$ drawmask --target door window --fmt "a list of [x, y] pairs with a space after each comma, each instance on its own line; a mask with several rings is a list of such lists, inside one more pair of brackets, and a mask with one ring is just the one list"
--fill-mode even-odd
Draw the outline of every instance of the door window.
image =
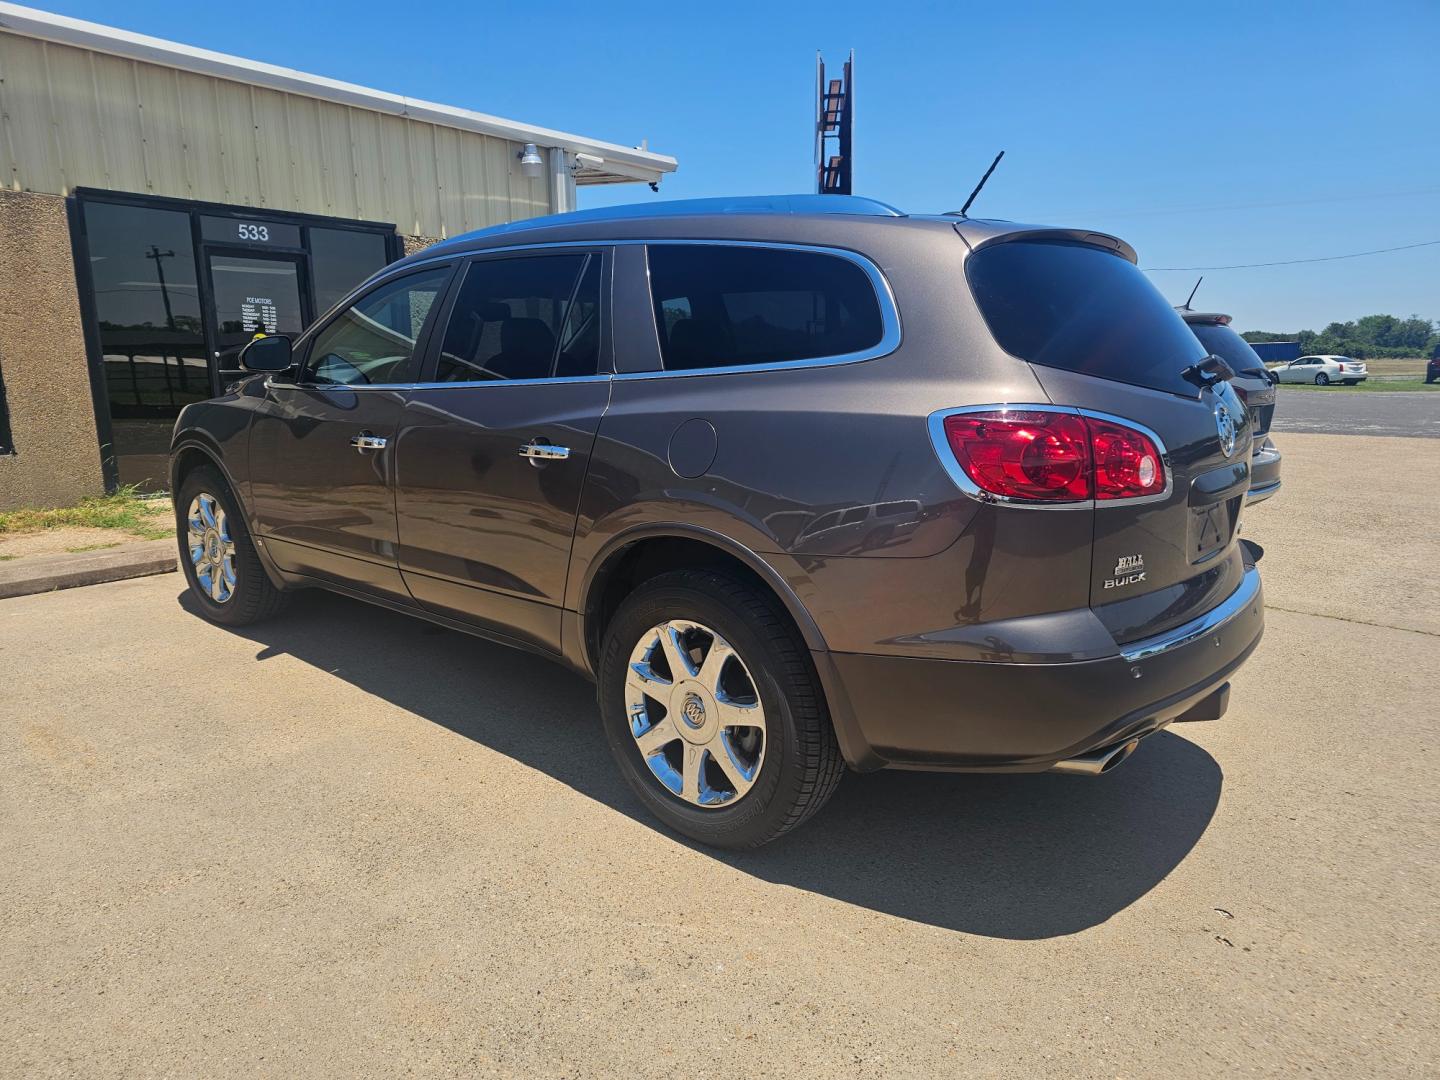
[[579, 254], [480, 259], [471, 263], [449, 319], [435, 374], [437, 383], [572, 377], [597, 374], [600, 336], [600, 256]]
[[214, 299], [219, 366], [222, 371], [238, 369], [238, 350], [258, 334], [283, 334], [293, 338], [302, 332], [306, 324], [302, 304], [298, 261], [292, 257], [257, 257], [212, 253], [209, 260]]
[[434, 305], [450, 277], [449, 266], [397, 278], [368, 293], [355, 304], [345, 310], [316, 335], [310, 349], [309, 377], [312, 381], [327, 384], [360, 385], [392, 384], [406, 381], [422, 330]]

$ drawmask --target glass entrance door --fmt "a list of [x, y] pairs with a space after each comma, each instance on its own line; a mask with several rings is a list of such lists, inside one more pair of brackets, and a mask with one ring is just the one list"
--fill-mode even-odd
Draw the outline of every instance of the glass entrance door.
[[239, 350], [258, 334], [297, 336], [309, 322], [301, 256], [244, 254], [210, 250], [206, 258], [211, 287], [212, 306], [213, 348], [217, 367], [221, 372], [237, 370]]

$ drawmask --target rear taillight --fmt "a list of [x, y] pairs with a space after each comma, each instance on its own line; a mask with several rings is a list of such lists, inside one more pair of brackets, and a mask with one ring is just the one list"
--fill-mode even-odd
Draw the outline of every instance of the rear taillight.
[[983, 493], [1021, 502], [1050, 503], [1129, 499], [1157, 495], [1166, 491], [1167, 481], [1161, 449], [1150, 436], [1121, 422], [1077, 413], [1018, 408], [956, 413], [943, 417], [944, 439], [965, 477]]
[[1091, 498], [1091, 474], [1088, 435], [1083, 419], [1076, 414], [1035, 411], [997, 411], [955, 414], [943, 420], [948, 445], [967, 476], [984, 491], [1003, 497], [1043, 502], [1069, 502]]
[[1147, 435], [1133, 428], [1111, 421], [1085, 416], [1085, 421], [1090, 433], [1090, 443], [1094, 466], [1094, 497], [1098, 500], [1126, 499], [1158, 494], [1164, 491], [1166, 484], [1164, 466], [1159, 449]]
[[1343, 372], [1346, 370], [1344, 363], [1337, 363], [1338, 371]]

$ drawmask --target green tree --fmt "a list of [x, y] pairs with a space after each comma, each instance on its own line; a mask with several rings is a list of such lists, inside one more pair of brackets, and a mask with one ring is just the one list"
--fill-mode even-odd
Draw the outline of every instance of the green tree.
[[1421, 357], [1440, 346], [1440, 324], [1416, 315], [1404, 320], [1388, 314], [1372, 314], [1350, 322], [1331, 322], [1322, 331], [1302, 330], [1292, 333], [1280, 333], [1264, 331], [1248, 331], [1241, 335], [1250, 342], [1283, 341], [1296, 341], [1304, 354], [1337, 354], [1363, 359], [1379, 357]]

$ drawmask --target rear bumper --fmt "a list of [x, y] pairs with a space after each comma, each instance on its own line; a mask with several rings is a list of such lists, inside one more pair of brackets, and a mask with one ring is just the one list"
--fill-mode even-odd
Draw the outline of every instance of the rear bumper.
[[843, 751], [853, 767], [864, 770], [884, 767], [937, 770], [1037, 772], [1100, 747], [1152, 732], [1192, 710], [1216, 693], [1257, 646], [1263, 631], [1263, 593], [1257, 568], [1250, 566], [1233, 594], [1207, 614], [1153, 638], [1117, 646], [1114, 656], [1085, 662], [1036, 664], [958, 661], [865, 654], [815, 654], [827, 685]]
[[1267, 436], [1259, 449], [1252, 454], [1250, 469], [1250, 485], [1246, 500], [1246, 505], [1252, 505], [1265, 500], [1277, 493], [1281, 485], [1280, 473], [1282, 456]]

